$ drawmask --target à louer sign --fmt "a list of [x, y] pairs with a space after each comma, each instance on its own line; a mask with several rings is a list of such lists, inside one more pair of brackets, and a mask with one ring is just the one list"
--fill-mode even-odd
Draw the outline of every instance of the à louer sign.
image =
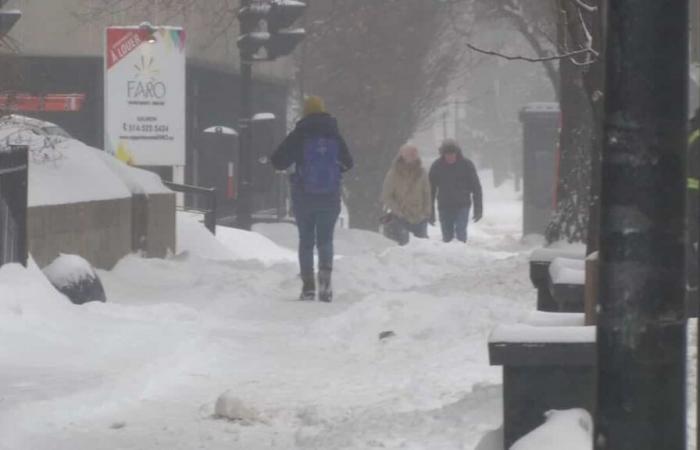
[[106, 29], [104, 90], [105, 102], [105, 149], [129, 164], [144, 166], [183, 166], [185, 162], [185, 97], [186, 93], [185, 74], [185, 31], [180, 27], [156, 27], [154, 33], [139, 27], [110, 27]]

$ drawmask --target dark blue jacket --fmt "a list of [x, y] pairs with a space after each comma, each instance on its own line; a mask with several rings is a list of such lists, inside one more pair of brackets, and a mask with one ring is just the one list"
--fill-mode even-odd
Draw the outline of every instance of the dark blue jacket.
[[475, 167], [472, 161], [462, 156], [460, 151], [455, 164], [448, 164], [442, 156], [433, 163], [429, 172], [429, 177], [434, 206], [436, 197], [439, 210], [454, 210], [465, 207], [471, 207], [473, 198], [474, 214], [481, 217], [483, 209], [481, 184]]
[[[353, 161], [345, 141], [339, 131], [336, 119], [327, 113], [311, 114], [299, 121], [294, 129], [285, 139], [271, 157], [272, 165], [278, 170], [286, 170], [293, 164], [300, 168], [303, 164], [304, 158], [304, 142], [307, 137], [335, 137], [340, 143], [339, 165], [343, 173], [353, 168]], [[292, 195], [295, 208], [324, 208], [340, 206], [340, 192], [332, 194], [308, 194], [303, 191], [294, 174], [290, 178], [292, 186]]]

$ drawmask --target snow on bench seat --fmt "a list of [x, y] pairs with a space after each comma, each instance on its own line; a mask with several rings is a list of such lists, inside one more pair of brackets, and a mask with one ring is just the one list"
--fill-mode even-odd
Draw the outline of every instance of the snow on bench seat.
[[489, 343], [525, 343], [529, 344], [550, 343], [584, 343], [595, 342], [595, 326], [537, 326], [521, 323], [522, 324], [502, 325], [497, 326], [490, 335]]
[[552, 327], [585, 326], [585, 313], [564, 313], [554, 312], [532, 311], [523, 319], [522, 323], [527, 325], [545, 327]]
[[564, 243], [555, 243], [550, 246], [533, 250], [530, 256], [530, 262], [539, 262], [548, 263], [558, 257], [583, 260], [586, 256], [586, 249], [585, 245], [578, 243], [574, 244]]
[[585, 284], [585, 260], [559, 257], [553, 259], [549, 267], [549, 273], [552, 284], [558, 284], [581, 285]]

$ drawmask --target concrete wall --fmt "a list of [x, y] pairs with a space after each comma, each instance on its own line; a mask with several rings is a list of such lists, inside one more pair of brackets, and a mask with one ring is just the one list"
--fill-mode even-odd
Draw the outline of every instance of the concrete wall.
[[[28, 231], [29, 251], [39, 266], [44, 267], [61, 253], [77, 254], [83, 257], [96, 267], [103, 269], [111, 269], [122, 258], [138, 248], [134, 245], [139, 242], [145, 242], [145, 257], [165, 257], [169, 250], [174, 250], [176, 242], [175, 207], [175, 194], [154, 194], [146, 198], [142, 196], [131, 198], [70, 204], [32, 207], [28, 209]], [[139, 232], [134, 232], [135, 229], [146, 230]]]
[[174, 194], [152, 194], [148, 196], [142, 195], [134, 195], [132, 203], [132, 248], [143, 252], [144, 256], [162, 258], [166, 257], [168, 253], [176, 251], [176, 200]]
[[48, 264], [61, 253], [77, 254], [85, 258], [93, 265], [99, 268], [110, 269], [124, 256], [131, 252], [131, 223], [132, 217], [131, 198], [70, 204], [32, 207], [28, 209], [28, 231], [29, 251], [39, 266], [43, 267]]

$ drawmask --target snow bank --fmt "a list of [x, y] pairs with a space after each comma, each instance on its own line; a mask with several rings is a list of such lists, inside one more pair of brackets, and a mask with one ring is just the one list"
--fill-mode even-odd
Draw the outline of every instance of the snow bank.
[[206, 259], [217, 260], [233, 260], [233, 254], [222, 245], [204, 226], [199, 215], [182, 212], [178, 212], [176, 217], [177, 237], [177, 251], [190, 253]]
[[69, 310], [71, 305], [67, 298], [57, 291], [34, 262], [30, 260], [27, 268], [17, 264], [7, 264], [0, 267], [0, 328], [6, 331], [14, 329], [19, 326], [30, 317], [45, 317], [41, 321], [59, 320], [62, 316], [61, 311]]
[[179, 252], [186, 251], [202, 258], [213, 260], [255, 261], [267, 266], [279, 263], [285, 263], [297, 262], [296, 252], [281, 247], [259, 233], [219, 226], [215, 237], [204, 226], [201, 221], [201, 216], [193, 214], [178, 212], [177, 217], [177, 247]]
[[296, 253], [288, 249], [282, 248], [266, 237], [258, 233], [232, 228], [219, 226], [216, 230], [216, 240], [222, 244], [233, 256], [233, 259], [240, 260], [255, 260], [261, 262], [267, 266], [282, 262], [293, 262], [297, 261]]
[[556, 410], [548, 411], [545, 415], [546, 420], [544, 424], [527, 435], [517, 441], [511, 446], [510, 450], [588, 450], [592, 448], [593, 421], [589, 413], [582, 408], [562, 411]]

